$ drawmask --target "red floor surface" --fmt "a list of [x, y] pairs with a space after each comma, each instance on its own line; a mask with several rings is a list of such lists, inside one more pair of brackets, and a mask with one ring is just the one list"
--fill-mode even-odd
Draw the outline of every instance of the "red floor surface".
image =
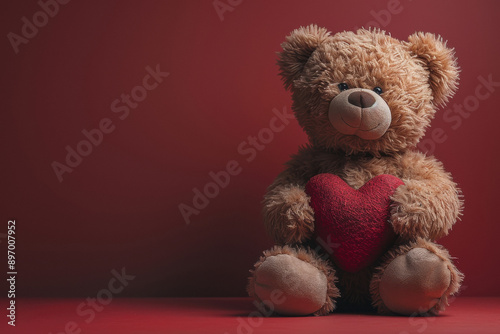
[[[420, 318], [348, 314], [333, 314], [322, 317], [298, 317], [294, 318], [280, 317], [257, 317], [250, 299], [244, 298], [164, 299], [114, 299], [99, 311], [94, 311], [85, 304], [85, 299], [17, 299], [16, 304], [16, 327], [7, 326], [6, 316], [2, 316], [3, 322], [0, 328], [2, 333], [69, 333], [194, 333], [249, 334], [258, 333], [382, 333], [410, 334], [415, 333], [500, 333], [500, 298], [469, 298], [461, 297], [453, 301], [448, 310], [438, 317]], [[7, 305], [3, 299], [1, 305]]]

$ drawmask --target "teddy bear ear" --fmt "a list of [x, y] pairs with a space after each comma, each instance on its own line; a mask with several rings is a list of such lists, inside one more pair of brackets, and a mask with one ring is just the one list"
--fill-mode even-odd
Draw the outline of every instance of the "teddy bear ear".
[[308, 26], [298, 28], [291, 32], [291, 33], [281, 45], [283, 51], [278, 53], [278, 64], [280, 68], [280, 73], [287, 89], [288, 89], [292, 86], [294, 81], [300, 77], [305, 65], [312, 54], [323, 42], [329, 38], [330, 34], [326, 29], [313, 24]]
[[418, 32], [409, 36], [407, 44], [410, 52], [421, 60], [424, 66], [429, 73], [429, 83], [433, 93], [433, 101], [435, 105], [442, 106], [447, 103], [449, 98], [453, 96], [458, 87], [459, 71], [454, 51], [446, 46], [446, 42], [439, 36], [429, 33]]

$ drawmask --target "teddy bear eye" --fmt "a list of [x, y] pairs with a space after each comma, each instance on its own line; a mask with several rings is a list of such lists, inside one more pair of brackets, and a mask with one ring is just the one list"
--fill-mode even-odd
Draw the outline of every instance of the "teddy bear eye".
[[383, 92], [382, 88], [377, 86], [378, 87], [376, 87], [372, 90], [379, 95], [383, 93]]
[[348, 85], [345, 83], [341, 83], [337, 85], [339, 86], [337, 87], [341, 90], [339, 91], [344, 91], [349, 89]]

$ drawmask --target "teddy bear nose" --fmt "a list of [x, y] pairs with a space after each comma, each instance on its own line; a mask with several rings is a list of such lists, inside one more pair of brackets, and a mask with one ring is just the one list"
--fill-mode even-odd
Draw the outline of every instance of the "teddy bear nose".
[[354, 91], [349, 95], [348, 100], [349, 103], [358, 107], [363, 108], [368, 108], [374, 105], [375, 101], [376, 101], [374, 97], [370, 94], [366, 92], [362, 91]]

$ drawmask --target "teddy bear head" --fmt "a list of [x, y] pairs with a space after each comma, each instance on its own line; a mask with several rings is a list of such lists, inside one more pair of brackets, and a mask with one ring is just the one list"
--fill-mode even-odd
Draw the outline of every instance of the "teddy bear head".
[[408, 37], [408, 41], [400, 41], [380, 30], [370, 30], [360, 29], [356, 32], [342, 32], [332, 35], [324, 28], [312, 25], [294, 30], [282, 45], [283, 51], [279, 53], [278, 65], [285, 85], [292, 93], [294, 113], [299, 123], [307, 134], [312, 145], [332, 150], [339, 150], [349, 154], [364, 152], [376, 155], [397, 153], [415, 147], [424, 134], [438, 107], [443, 106], [454, 93], [458, 84], [459, 71], [454, 53], [441, 38], [429, 33], [416, 33]]

